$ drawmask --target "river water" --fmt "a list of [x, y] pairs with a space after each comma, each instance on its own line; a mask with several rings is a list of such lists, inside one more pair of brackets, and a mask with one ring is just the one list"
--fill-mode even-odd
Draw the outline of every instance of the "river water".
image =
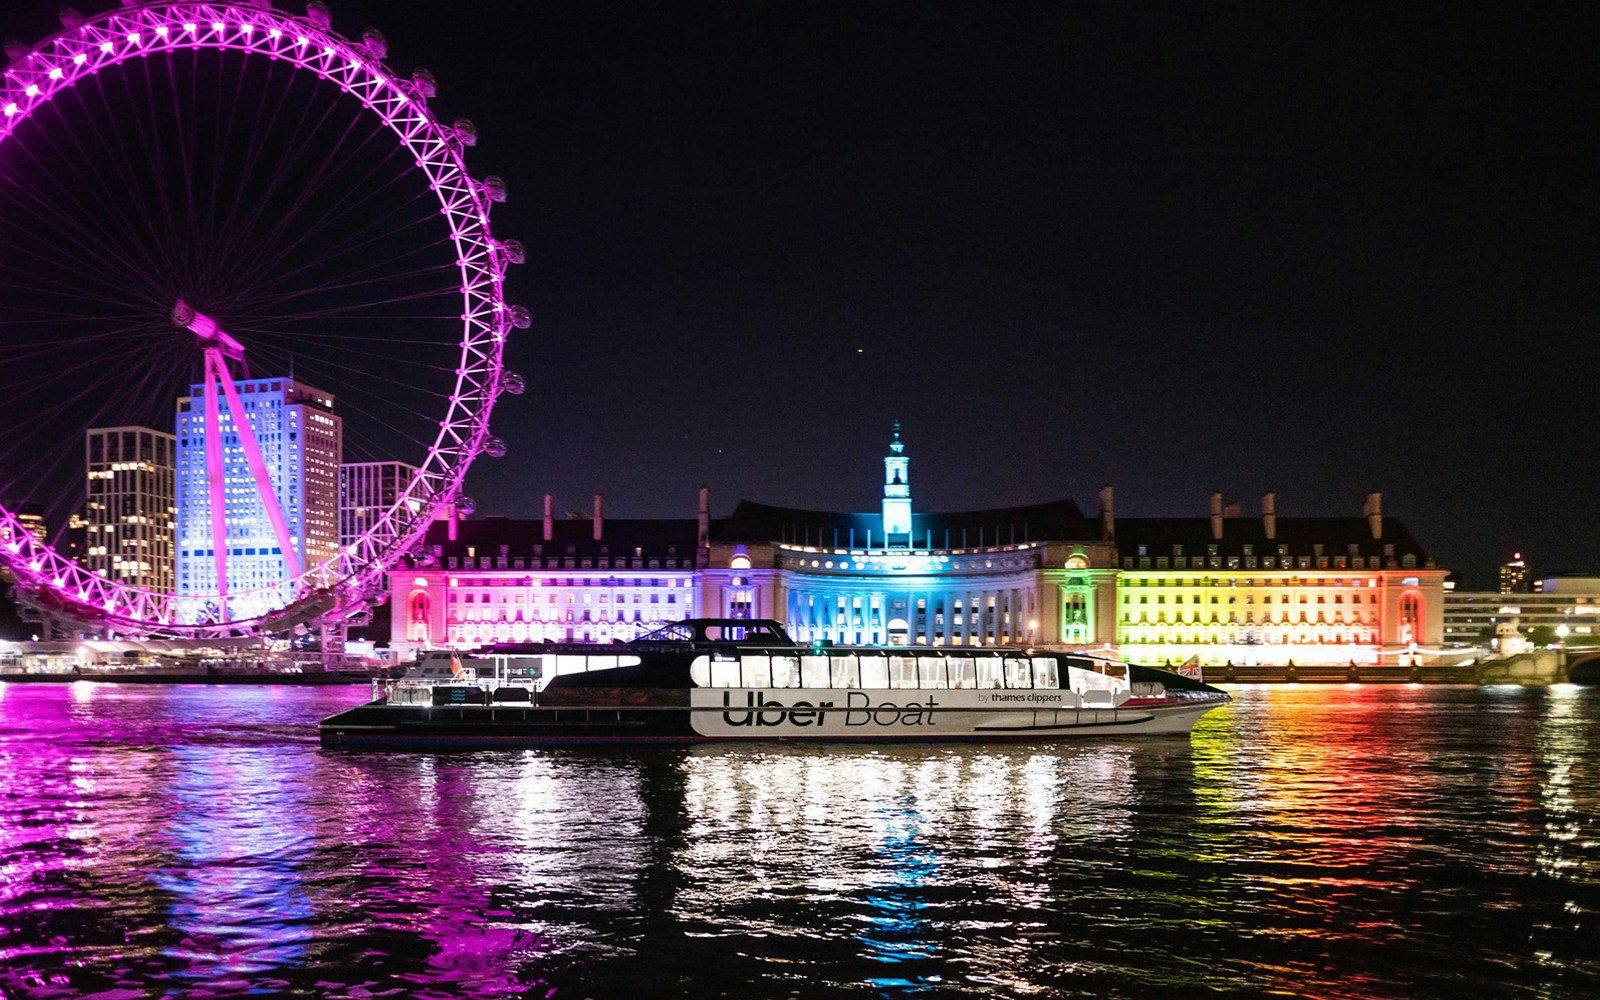
[[1188, 738], [1100, 740], [1014, 747], [724, 745], [677, 748], [388, 753], [320, 749], [313, 723], [365, 696], [365, 689], [0, 684], [0, 998], [286, 995], [309, 997], [657, 997], [1302, 995], [1325, 997], [1600, 996], [1600, 688], [1241, 687]]

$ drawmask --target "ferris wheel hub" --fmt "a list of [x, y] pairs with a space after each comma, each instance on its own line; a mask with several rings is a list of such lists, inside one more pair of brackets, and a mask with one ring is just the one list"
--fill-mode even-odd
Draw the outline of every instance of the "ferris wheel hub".
[[219, 349], [228, 359], [239, 360], [243, 358], [244, 348], [238, 341], [221, 329], [213, 319], [195, 310], [184, 299], [178, 298], [171, 314], [172, 321], [177, 326], [195, 333], [205, 349]]

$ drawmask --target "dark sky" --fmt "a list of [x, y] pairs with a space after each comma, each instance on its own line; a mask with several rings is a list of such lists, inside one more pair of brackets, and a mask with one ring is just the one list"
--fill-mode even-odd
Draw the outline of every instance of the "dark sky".
[[579, 510], [599, 491], [615, 516], [692, 516], [695, 488], [708, 483], [719, 515], [740, 498], [829, 509], [875, 508], [890, 421], [903, 421], [919, 509], [967, 509], [1073, 496], [1089, 512], [1100, 484], [1114, 483], [1123, 515], [1202, 514], [1212, 489], [1256, 512], [1261, 492], [1276, 490], [1281, 515], [1354, 515], [1370, 489], [1439, 556], [1479, 587], [1512, 548], [1525, 549], [1536, 570], [1600, 569], [1593, 388], [1600, 373], [1599, 10], [1595, 5], [1067, 3], [386, 3], [334, 4], [335, 26], [349, 36], [371, 22], [388, 34], [392, 67], [429, 66], [440, 80], [439, 112], [473, 117], [483, 137], [468, 161], [511, 185], [494, 228], [530, 247], [509, 296], [530, 306], [535, 323], [507, 353], [531, 390], [503, 402], [494, 422], [511, 453], [475, 467], [470, 484], [482, 512], [533, 517], [544, 492]]

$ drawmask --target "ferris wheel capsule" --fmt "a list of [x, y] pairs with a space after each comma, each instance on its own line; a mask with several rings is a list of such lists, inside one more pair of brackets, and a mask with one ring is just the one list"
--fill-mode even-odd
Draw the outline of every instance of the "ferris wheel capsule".
[[526, 247], [520, 240], [510, 239], [501, 243], [501, 248], [507, 261], [514, 264], [524, 264], [526, 260]]
[[483, 453], [493, 458], [503, 458], [507, 451], [507, 446], [505, 441], [499, 437], [491, 436], [485, 439], [481, 449]]
[[493, 203], [504, 203], [508, 198], [508, 189], [504, 180], [497, 175], [490, 175], [483, 178], [479, 183], [479, 187]]
[[306, 5], [306, 20], [315, 28], [326, 30], [330, 28], [332, 22], [330, 8], [321, 0], [309, 0]]
[[500, 384], [501, 391], [512, 395], [522, 395], [526, 390], [526, 380], [519, 373], [507, 371], [502, 376]]
[[470, 517], [476, 510], [476, 503], [472, 498], [464, 495], [458, 495], [454, 503], [454, 507], [458, 515], [462, 517]]
[[511, 325], [517, 329], [525, 330], [531, 328], [531, 314], [527, 307], [520, 305], [514, 305], [509, 308]]
[[29, 47], [14, 39], [6, 39], [0, 46], [3, 50], [9, 62], [14, 63], [21, 61], [30, 51]]
[[63, 27], [68, 28], [73, 28], [82, 24], [84, 20], [83, 15], [74, 8], [65, 6], [58, 9], [58, 17]]
[[435, 77], [427, 68], [418, 67], [413, 70], [412, 77], [414, 93], [425, 99], [434, 97], [437, 93], [437, 82]]
[[375, 59], [380, 61], [386, 57], [388, 51], [386, 38], [379, 30], [373, 27], [368, 27], [362, 31], [362, 44], [364, 49]]
[[469, 118], [456, 118], [453, 123], [452, 127], [455, 138], [463, 146], [476, 146], [478, 139], [478, 132], [476, 126]]

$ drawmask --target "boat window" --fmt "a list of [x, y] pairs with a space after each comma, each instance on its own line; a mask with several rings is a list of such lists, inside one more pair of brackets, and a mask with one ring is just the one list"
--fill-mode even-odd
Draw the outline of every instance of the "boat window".
[[1034, 676], [1034, 687], [1044, 689], [1055, 689], [1059, 688], [1057, 663], [1054, 657], [1044, 656], [1037, 656], [1033, 658]]
[[945, 661], [943, 657], [930, 655], [917, 657], [919, 678], [919, 686], [926, 689], [944, 689], [946, 685]]
[[857, 655], [852, 654], [830, 656], [831, 674], [831, 686], [835, 688], [861, 688], [858, 659]]
[[711, 687], [738, 687], [740, 683], [740, 666], [739, 661], [731, 658], [725, 659], [716, 658], [711, 660]]
[[698, 687], [711, 687], [711, 669], [709, 656], [702, 655], [695, 658], [692, 662], [690, 668], [691, 681]]
[[888, 657], [891, 687], [915, 689], [918, 685], [917, 657], [897, 655]]
[[801, 686], [807, 688], [828, 688], [830, 684], [829, 665], [827, 657], [822, 655], [802, 655], [800, 659], [801, 665]]
[[741, 657], [742, 665], [743, 686], [747, 688], [764, 688], [772, 686], [772, 679], [769, 658], [766, 654], [746, 654]]
[[587, 657], [580, 655], [563, 655], [555, 656], [555, 671], [557, 675], [585, 672], [587, 665]]
[[889, 687], [887, 657], [879, 655], [864, 655], [859, 657], [862, 687], [870, 689]]
[[1031, 665], [1027, 658], [1012, 656], [1006, 656], [1005, 661], [1006, 687], [1016, 689], [1025, 689], [1033, 687]]
[[618, 657], [614, 656], [589, 656], [587, 659], [587, 670], [598, 670], [616, 668]]
[[977, 686], [986, 690], [1004, 687], [1001, 659], [997, 656], [980, 656], [975, 658], [977, 679]]
[[800, 668], [798, 656], [774, 654], [771, 658], [772, 686], [776, 688], [791, 688], [800, 687]]
[[976, 687], [976, 678], [973, 660], [971, 656], [952, 656], [947, 659], [949, 681], [952, 688], [963, 689], [970, 689]]

